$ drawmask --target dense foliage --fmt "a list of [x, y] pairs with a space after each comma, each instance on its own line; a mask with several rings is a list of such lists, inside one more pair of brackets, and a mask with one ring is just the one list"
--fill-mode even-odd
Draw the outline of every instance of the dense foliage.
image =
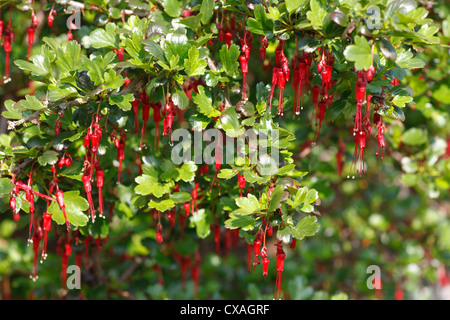
[[[359, 298], [372, 295], [366, 284], [368, 265], [379, 265], [383, 272], [383, 293], [390, 299], [404, 291], [415, 299], [420, 281], [436, 282], [436, 268], [443, 282], [449, 251], [448, 197], [450, 170], [448, 139], [448, 59], [449, 20], [446, 5], [419, 4], [412, 0], [376, 1], [287, 1], [283, 2], [205, 1], [183, 1], [144, 2], [134, 1], [57, 1], [44, 4], [27, 1], [1, 1], [2, 34], [3, 95], [15, 94], [3, 101], [9, 132], [0, 136], [0, 215], [0, 275], [4, 284], [13, 281], [12, 297], [57, 298], [71, 296], [94, 298], [271, 298], [275, 286], [275, 298]], [[65, 290], [66, 267], [74, 263], [82, 268], [82, 290]], [[194, 139], [202, 136], [203, 144], [179, 140], [180, 128]], [[175, 161], [174, 151], [190, 155], [182, 162]]]

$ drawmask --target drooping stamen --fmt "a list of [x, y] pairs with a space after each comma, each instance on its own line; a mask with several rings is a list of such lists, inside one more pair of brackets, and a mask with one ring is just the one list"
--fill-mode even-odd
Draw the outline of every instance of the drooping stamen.
[[43, 236], [42, 228], [38, 222], [36, 228], [36, 229], [33, 235], [33, 244], [34, 260], [33, 258], [34, 272], [32, 278], [33, 281], [36, 281], [38, 279], [37, 274], [37, 265], [39, 253], [40, 240], [44, 237]]
[[282, 272], [284, 268], [285, 254], [283, 250], [283, 245], [282, 241], [278, 241], [276, 245], [277, 247], [277, 252], [276, 256], [277, 260], [276, 263], [277, 275], [276, 282], [275, 286], [274, 299], [279, 300], [281, 299], [281, 278]]

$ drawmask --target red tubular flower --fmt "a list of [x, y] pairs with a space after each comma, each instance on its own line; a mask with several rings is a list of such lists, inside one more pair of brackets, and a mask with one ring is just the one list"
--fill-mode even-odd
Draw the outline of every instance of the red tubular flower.
[[227, 44], [228, 48], [229, 49], [231, 45], [232, 36], [231, 32], [226, 32], [224, 35], [224, 42]]
[[34, 44], [35, 27], [33, 25], [28, 28], [28, 52], [26, 58], [28, 62], [31, 53], [33, 42]]
[[246, 84], [246, 76], [248, 72], [248, 61], [245, 55], [241, 55], [239, 59], [240, 59], [241, 71], [243, 75], [243, 82], [242, 86], [243, 98], [245, 100], [247, 99]]
[[271, 111], [272, 101], [275, 88], [276, 85], [279, 77], [278, 74], [280, 70], [277, 66], [273, 67], [272, 80], [272, 84], [271, 89], [268, 100], [269, 100], [269, 114]]
[[263, 61], [265, 58], [266, 50], [269, 44], [267, 38], [265, 36], [261, 36], [260, 56], [260, 60]]
[[352, 164], [353, 171], [353, 175], [352, 178], [354, 178], [355, 169], [357, 171], [356, 172], [361, 174], [365, 172], [364, 163], [364, 151], [366, 140], [367, 133], [364, 131], [358, 131], [355, 135], [355, 149]]
[[196, 182], [194, 188], [192, 192], [192, 214], [197, 211], [196, 204], [196, 202], [198, 198], [198, 190], [199, 184], [200, 183]]
[[28, 242], [31, 242], [31, 231], [34, 224], [34, 215], [35, 211], [34, 198], [34, 194], [29, 191], [27, 191], [26, 194], [26, 199], [29, 203], [30, 204], [29, 213], [29, 235]]
[[55, 18], [54, 15], [58, 14], [52, 9], [51, 9], [47, 18], [47, 21], [50, 28], [51, 26], [52, 28], [53, 24]]
[[281, 274], [284, 268], [285, 254], [283, 250], [283, 245], [282, 241], [278, 241], [276, 245], [277, 247], [277, 252], [276, 256], [277, 260], [276, 263], [277, 275], [275, 288], [274, 299], [279, 300], [280, 300], [281, 296]]
[[135, 100], [131, 102], [132, 106], [132, 108], [134, 116], [134, 125], [135, 123], [134, 132], [136, 132], [136, 134], [139, 130], [139, 105], [140, 101], [137, 99], [135, 99]]
[[245, 181], [246, 183], [244, 176], [239, 173], [238, 174], [238, 186], [240, 190], [240, 197], [244, 196], [243, 195], [243, 190], [245, 187]]
[[117, 156], [119, 161], [118, 174], [118, 182], [119, 184], [121, 180], [122, 170], [123, 161], [125, 158], [125, 150], [126, 134], [123, 130], [121, 133], [120, 140], [116, 139], [118, 141]]
[[143, 140], [145, 140], [146, 142], [147, 136], [147, 123], [149, 119], [149, 114], [151, 106], [149, 102], [148, 103], [148, 99], [147, 95], [145, 95], [145, 98], [142, 103], [143, 114], [142, 112], [143, 123], [141, 135], [140, 146], [140, 148], [142, 148]]
[[62, 190], [57, 190], [55, 194], [58, 204], [60, 207], [63, 213], [65, 219], [67, 230], [68, 231], [70, 230], [70, 226], [68, 221], [66, 212], [65, 208], [64, 195]]
[[286, 78], [285, 77], [285, 72], [284, 72], [280, 70], [278, 73], [278, 87], [280, 90], [279, 101], [279, 105], [277, 114], [280, 116], [283, 116], [283, 91], [285, 87]]
[[10, 200], [9, 202], [12, 213], [15, 214], [16, 208], [16, 198], [12, 195], [10, 196]]
[[247, 243], [247, 271], [250, 272], [251, 270], [251, 265], [252, 261], [251, 260], [252, 256], [253, 246], [252, 244]]
[[62, 259], [62, 264], [61, 262], [62, 267], [61, 274], [62, 272], [63, 281], [63, 285], [66, 285], [67, 277], [67, 268], [69, 264], [68, 263], [68, 259], [71, 254], [71, 245], [70, 243], [66, 243], [64, 246], [64, 250], [62, 250], [62, 255], [61, 253]]
[[2, 41], [3, 33], [3, 27], [4, 23], [1, 19], [1, 14], [0, 16], [0, 42]]
[[155, 126], [155, 140], [154, 145], [157, 146], [158, 151], [160, 145], [159, 140], [160, 133], [159, 128], [159, 123], [161, 120], [161, 102], [156, 102], [158, 103], [152, 103], [151, 105], [153, 109], [153, 119]]
[[46, 211], [43, 215], [43, 224], [44, 236], [42, 252], [41, 257], [41, 264], [47, 257], [47, 248], [48, 232], [51, 231], [51, 215], [47, 212]]
[[5, 69], [4, 76], [7, 80], [8, 79], [10, 78], [10, 58], [11, 46], [11, 42], [14, 38], [14, 34], [10, 29], [8, 25], [5, 30], [4, 39], [4, 45], [3, 43], [5, 53], [6, 53]]
[[259, 264], [258, 258], [260, 250], [260, 248], [262, 243], [261, 238], [259, 234], [257, 234], [256, 238], [253, 243], [253, 247], [254, 257], [253, 265], [255, 268], [257, 264]]
[[268, 274], [268, 268], [270, 260], [267, 257], [267, 247], [263, 247], [261, 251], [262, 263], [263, 275], [265, 278]]
[[221, 229], [219, 225], [212, 225], [212, 227], [214, 235], [215, 251], [217, 255], [220, 255], [220, 243]]
[[191, 277], [193, 282], [194, 290], [194, 296], [197, 297], [198, 295], [198, 284], [200, 276], [199, 270], [200, 268], [201, 260], [200, 255], [198, 251], [196, 251], [195, 256], [195, 263], [193, 267], [192, 268]]
[[40, 241], [43, 237], [42, 227], [38, 223], [35, 231], [33, 235], [33, 244], [34, 260], [33, 258], [34, 272], [32, 277], [31, 277], [34, 282], [38, 279], [37, 272], [37, 264], [39, 251]]
[[395, 296], [395, 300], [404, 300], [404, 295], [403, 291], [402, 286], [401, 284], [396, 284]]
[[156, 239], [158, 243], [161, 243], [163, 240], [162, 234], [163, 228], [161, 224], [162, 223], [158, 223], [156, 229]]
[[291, 244], [290, 242], [290, 246], [291, 250], [294, 250], [296, 247], [297, 239], [293, 238]]
[[96, 184], [98, 189], [99, 205], [99, 215], [101, 218], [105, 218], [104, 213], [103, 197], [102, 190], [104, 182], [103, 179], [104, 175], [104, 171], [100, 168], [96, 168]]
[[319, 135], [321, 129], [322, 123], [325, 117], [325, 113], [327, 108], [327, 104], [325, 100], [322, 97], [322, 99], [318, 104], [318, 113], [317, 117], [319, 124], [318, 122], [318, 126], [316, 134], [314, 141], [314, 143], [318, 143], [317, 142]]
[[85, 173], [82, 177], [82, 179], [84, 187], [87, 197], [90, 209], [91, 216], [93, 223], [95, 220], [95, 210], [92, 198], [92, 193], [91, 195], [92, 190], [91, 181], [90, 182], [91, 177], [89, 173], [85, 172]]
[[175, 107], [171, 99], [172, 98], [169, 98], [164, 107], [164, 111], [165, 117], [163, 121], [163, 141], [165, 136], [169, 137], [169, 143], [172, 147], [172, 138], [171, 140], [173, 125], [174, 115], [175, 111]]
[[382, 120], [380, 119], [381, 120], [377, 122], [377, 136], [378, 145], [377, 149], [376, 156], [380, 155], [380, 159], [383, 160], [383, 151], [386, 145], [384, 139], [385, 127]]

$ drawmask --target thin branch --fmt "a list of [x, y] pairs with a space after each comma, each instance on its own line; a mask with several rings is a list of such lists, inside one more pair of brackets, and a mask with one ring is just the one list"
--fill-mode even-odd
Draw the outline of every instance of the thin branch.
[[131, 264], [117, 280], [117, 283], [123, 282], [127, 280], [140, 265], [144, 262], [144, 258], [140, 257], [137, 257], [132, 265]]
[[13, 168], [11, 171], [13, 174], [17, 174], [21, 172], [23, 168], [24, 168], [30, 164], [30, 163], [34, 160], [30, 158], [26, 158], [21, 164]]

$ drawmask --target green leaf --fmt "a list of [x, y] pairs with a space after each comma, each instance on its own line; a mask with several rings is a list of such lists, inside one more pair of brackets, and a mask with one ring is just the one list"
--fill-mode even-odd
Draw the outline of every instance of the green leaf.
[[314, 28], [314, 29], [319, 30], [322, 28], [323, 24], [323, 20], [327, 14], [327, 11], [324, 9], [320, 0], [311, 0], [310, 3], [310, 8], [311, 10], [307, 12], [307, 18], [311, 23]]
[[286, 0], [285, 2], [287, 10], [288, 10], [289, 14], [290, 14], [296, 11], [302, 6], [306, 3], [306, 0]]
[[49, 101], [56, 101], [61, 99], [73, 97], [78, 96], [78, 92], [74, 87], [69, 84], [66, 84], [60, 83], [59, 86], [52, 84], [49, 85], [48, 88], [49, 91], [48, 94]]
[[307, 187], [303, 187], [299, 189], [298, 189], [293, 201], [288, 201], [289, 205], [291, 205], [291, 207], [295, 208], [304, 203], [308, 190], [308, 188]]
[[230, 169], [224, 168], [226, 169], [221, 169], [217, 177], [221, 179], [227, 179], [227, 180], [237, 175], [239, 171]]
[[173, 69], [178, 66], [179, 61], [182, 65], [187, 57], [188, 59], [188, 53], [192, 46], [188, 43], [188, 39], [185, 33], [169, 33], [166, 37], [166, 41], [163, 48], [166, 58]]
[[179, 175], [179, 177], [177, 181], [181, 180], [185, 182], [190, 182], [194, 180], [196, 171], [197, 171], [197, 165], [192, 161], [190, 161], [185, 163], [178, 169]]
[[393, 108], [392, 114], [393, 114], [395, 118], [402, 120], [400, 121], [405, 121], [405, 114], [404, 114], [402, 109], [396, 105], [394, 105]]
[[384, 57], [387, 59], [394, 61], [397, 59], [397, 53], [395, 48], [390, 42], [390, 41], [384, 38], [380, 38], [379, 45], [380, 45], [380, 49]]
[[[197, 14], [199, 15], [196, 15], [184, 18], [185, 19], [180, 20], [180, 23], [185, 25], [195, 31], [197, 30], [200, 25], [201, 20], [203, 16], [202, 14]], [[196, 47], [198, 47], [197, 45]]]
[[192, 199], [192, 195], [190, 193], [184, 192], [177, 192], [170, 194], [169, 198], [176, 203], [185, 203], [191, 200]]
[[409, 96], [396, 95], [392, 100], [392, 104], [399, 107], [404, 107], [406, 103], [408, 103], [412, 101], [413, 99], [413, 97]]
[[[89, 204], [87, 200], [80, 196], [80, 191], [68, 191], [64, 193], [64, 198], [65, 208], [68, 220], [72, 225], [77, 226], [82, 226], [86, 225], [89, 219], [83, 212], [89, 209]], [[52, 202], [48, 209], [48, 213], [52, 214], [52, 218], [57, 224], [61, 225], [65, 224], [65, 219], [62, 211], [59, 206], [56, 202]]]
[[191, 47], [188, 52], [188, 59], [184, 59], [184, 65], [186, 74], [190, 77], [193, 76], [197, 76], [203, 74], [207, 65], [207, 62], [203, 59], [199, 59], [199, 52], [196, 47]]
[[104, 74], [105, 86], [103, 87], [105, 90], [108, 89], [115, 90], [119, 88], [123, 85], [125, 80], [113, 70], [109, 70], [108, 72]]
[[237, 115], [235, 108], [231, 107], [226, 109], [225, 109], [220, 116], [220, 122], [222, 126], [222, 127], [225, 131], [227, 136], [232, 137], [238, 137], [245, 133], [245, 128], [241, 128]]
[[198, 107], [200, 113], [210, 118], [220, 116], [221, 112], [213, 107], [211, 95], [209, 91], [205, 92], [205, 90], [203, 86], [198, 86], [197, 89], [198, 89], [198, 93], [193, 92], [193, 101]]
[[309, 37], [304, 37], [306, 38], [302, 38], [298, 43], [298, 49], [309, 53], [315, 52], [317, 48], [321, 46], [321, 41], [315, 38]]
[[274, 158], [267, 154], [261, 154], [259, 158], [256, 168], [258, 172], [261, 176], [268, 176], [275, 175], [278, 171], [278, 165], [275, 160]]
[[171, 199], [166, 199], [159, 202], [155, 201], [151, 201], [148, 203], [148, 207], [151, 209], [155, 209], [161, 212], [164, 212], [174, 207], [175, 206], [175, 202]]
[[203, 239], [207, 237], [210, 233], [211, 227], [210, 229], [210, 225], [207, 220], [207, 215], [205, 210], [204, 209], [200, 209], [192, 215], [190, 217], [190, 227], [191, 225], [196, 227], [196, 232], [199, 237]]
[[81, 48], [77, 41], [70, 41], [64, 43], [64, 45], [57, 50], [56, 61], [57, 66], [64, 72], [68, 73], [77, 70], [80, 66], [79, 62], [81, 53]]
[[269, 7], [269, 14], [267, 14], [262, 4], [259, 4], [254, 7], [254, 18], [249, 18], [247, 21], [247, 25], [250, 31], [255, 34], [266, 36], [270, 37], [273, 33], [274, 25], [273, 21], [278, 19], [271, 16], [272, 15], [279, 15], [279, 12], [273, 7]]
[[239, 208], [234, 211], [232, 212], [236, 214], [249, 215], [258, 212], [261, 210], [258, 199], [253, 195], [249, 193], [247, 197], [243, 197], [237, 198], [235, 200], [236, 204]]
[[26, 95], [25, 98], [25, 100], [21, 100], [20, 102], [20, 106], [27, 110], [41, 110], [45, 109], [45, 108], [41, 102], [33, 95]]
[[289, 175], [294, 169], [295, 168], [295, 164], [289, 164], [280, 168], [277, 173], [277, 176], [285, 175]]
[[280, 202], [288, 197], [288, 192], [283, 191], [284, 187], [284, 186], [279, 185], [275, 187], [275, 188], [272, 192], [271, 196], [269, 200], [268, 212], [273, 212], [280, 207]]
[[[85, 80], [90, 80], [97, 86], [103, 83], [104, 79], [103, 78], [105, 70], [103, 69], [100, 61], [101, 57], [99, 55], [95, 60], [91, 60], [85, 56], [82, 56], [82, 60], [83, 64], [86, 68], [88, 70], [87, 75], [90, 78]], [[93, 88], [87, 88], [91, 90]]]
[[16, 120], [24, 118], [23, 117], [21, 113], [15, 109], [15, 107], [16, 103], [12, 100], [8, 100], [4, 102], [4, 105], [7, 111], [2, 112], [2, 116], [8, 119], [12, 119]]
[[174, 88], [174, 92], [172, 94], [172, 100], [174, 104], [175, 105], [181, 110], [185, 110], [189, 105], [189, 100], [184, 90], [180, 90], [179, 88]]
[[153, 195], [158, 198], [162, 197], [166, 192], [165, 191], [164, 187], [155, 177], [144, 174], [144, 175], [136, 177], [135, 180], [138, 185], [135, 188], [135, 192], [140, 195]]
[[371, 49], [365, 37], [361, 36], [355, 36], [355, 44], [347, 46], [345, 50], [344, 49], [344, 54], [345, 58], [349, 61], [355, 62], [355, 66], [356, 70], [368, 70], [372, 62]]
[[15, 60], [14, 62], [20, 69], [31, 72], [32, 75], [40, 76], [44, 76], [50, 73], [50, 64], [48, 60], [48, 68], [42, 68], [43, 61], [46, 59], [40, 55], [34, 55], [32, 59], [33, 63], [23, 60]]
[[311, 189], [307, 192], [304, 203], [310, 204], [316, 202], [319, 198], [319, 196], [317, 190]]
[[0, 198], [4, 196], [4, 195], [8, 195], [14, 188], [14, 184], [7, 178], [0, 178]]
[[164, 0], [162, 3], [164, 10], [170, 17], [175, 18], [179, 16], [181, 11], [182, 2], [177, 0]]
[[201, 20], [202, 24], [204, 25], [208, 24], [210, 20], [213, 15], [214, 11], [214, 0], [204, 0], [201, 2], [200, 13], [202, 15]]
[[432, 91], [432, 97], [438, 101], [443, 103], [446, 104], [450, 104], [450, 90], [449, 86], [444, 83], [441, 83], [437, 88]]
[[104, 48], [108, 47], [113, 48], [118, 48], [119, 44], [118, 42], [118, 38], [116, 34], [116, 25], [112, 23], [108, 23], [105, 27], [105, 29], [97, 29], [93, 31], [90, 35], [90, 42], [93, 47], [97, 49], [100, 48]]
[[404, 132], [403, 135], [402, 139], [405, 144], [412, 145], [421, 145], [426, 143], [428, 139], [427, 136], [426, 132], [422, 129], [416, 128], [410, 128], [410, 129]]
[[292, 230], [292, 234], [296, 239], [301, 240], [305, 237], [307, 236], [311, 236], [315, 235], [318, 231], [320, 227], [320, 226], [317, 222], [317, 218], [314, 216], [307, 216], [298, 222], [294, 229], [293, 227]]
[[340, 99], [335, 101], [327, 108], [325, 116], [325, 120], [328, 122], [332, 122], [336, 120], [342, 113], [345, 108], [347, 101], [344, 99]]
[[229, 49], [227, 45], [223, 45], [219, 53], [222, 64], [222, 67], [225, 72], [228, 76], [233, 77], [235, 74], [239, 66], [238, 60], [240, 53], [239, 47], [237, 45], [233, 44], [232, 44]]
[[122, 95], [110, 96], [109, 99], [109, 103], [113, 105], [116, 105], [124, 111], [128, 111], [132, 109], [131, 101], [134, 101], [135, 99], [133, 93], [128, 93], [130, 94]]
[[175, 180], [176, 179], [179, 177], [179, 174], [175, 165], [172, 161], [168, 160], [167, 160], [162, 163], [161, 168], [163, 172], [161, 173], [160, 178], [163, 181]]
[[38, 156], [38, 161], [41, 166], [45, 166], [49, 164], [52, 165], [54, 165], [58, 160], [58, 154], [56, 151], [50, 150], [46, 150], [39, 158]]
[[102, 238], [106, 238], [108, 236], [109, 232], [109, 225], [107, 220], [105, 219], [96, 219], [94, 222], [89, 225], [89, 234], [94, 238], [98, 238], [98, 237]]
[[144, 43], [144, 50], [151, 54], [154, 57], [158, 60], [163, 61], [161, 62], [167, 63], [167, 61], [165, 57], [164, 51], [159, 44], [151, 40], [145, 40], [141, 41]]
[[231, 213], [228, 218], [225, 222], [225, 227], [228, 229], [236, 229], [240, 228], [244, 231], [249, 231], [253, 230], [255, 225], [255, 221], [252, 217], [248, 216], [240, 215], [232, 213]]
[[414, 57], [412, 52], [408, 50], [407, 52], [406, 50], [397, 54], [396, 64], [401, 68], [406, 69], [423, 68], [424, 64], [426, 63], [422, 60], [416, 57]]

